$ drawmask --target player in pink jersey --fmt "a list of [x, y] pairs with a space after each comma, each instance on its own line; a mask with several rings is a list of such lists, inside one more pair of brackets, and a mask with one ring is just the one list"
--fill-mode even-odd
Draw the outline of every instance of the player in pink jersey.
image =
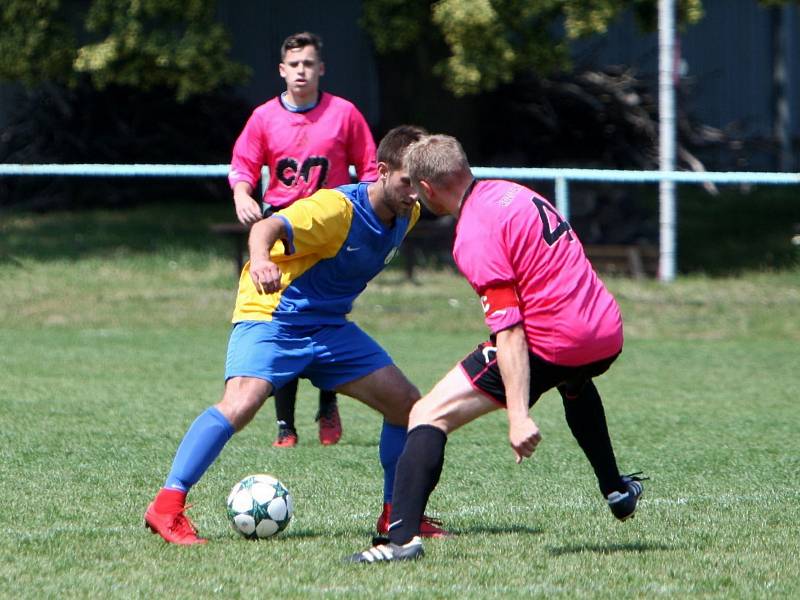
[[[351, 182], [349, 167], [354, 164], [359, 181], [373, 181], [377, 179], [376, 146], [365, 119], [351, 102], [320, 90], [319, 81], [325, 70], [321, 57], [322, 40], [313, 33], [305, 32], [289, 36], [282, 44], [279, 72], [286, 83], [286, 91], [255, 109], [235, 144], [228, 178], [232, 189], [237, 217], [242, 224], [248, 226], [301, 198], [308, 197], [321, 188], [334, 188]], [[298, 380], [293, 380], [276, 392], [276, 413], [278, 424], [278, 436], [273, 445], [277, 447], [293, 447], [298, 440], [294, 419]], [[341, 436], [341, 425], [335, 392], [320, 390], [318, 416], [320, 441], [325, 445], [336, 444]], [[261, 204], [252, 196], [260, 181], [262, 165], [269, 167], [269, 182]]]
[[544, 392], [556, 387], [562, 397], [567, 423], [594, 470], [601, 491], [615, 517], [623, 521], [633, 516], [643, 489], [639, 473], [622, 476], [619, 471], [608, 432], [602, 401], [592, 379], [606, 371], [622, 351], [622, 321], [617, 303], [597, 277], [571, 227], [548, 201], [527, 187], [504, 180], [475, 181], [461, 144], [451, 136], [428, 136], [409, 146], [403, 163], [422, 201], [436, 215], [450, 214], [458, 218], [453, 253], [457, 265], [479, 296], [491, 337], [463, 359], [412, 408], [406, 447], [397, 464], [389, 539], [377, 539], [369, 550], [350, 556], [351, 561], [368, 563], [414, 559], [425, 553], [418, 533], [420, 520], [443, 467], [447, 434], [483, 415], [500, 408], [506, 408], [509, 422], [509, 439], [517, 463], [531, 456], [543, 437], [528, 411]]

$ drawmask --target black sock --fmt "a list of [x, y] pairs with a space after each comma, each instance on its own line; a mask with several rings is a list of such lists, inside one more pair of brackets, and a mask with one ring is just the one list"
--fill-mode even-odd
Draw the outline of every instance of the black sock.
[[566, 383], [558, 388], [563, 400], [566, 419], [574, 437], [588, 459], [596, 475], [601, 492], [605, 496], [614, 491], [625, 491], [617, 465], [610, 439], [601, 398], [593, 382], [589, 380], [579, 388]]
[[404, 545], [415, 536], [419, 534], [420, 522], [430, 495], [436, 486], [443, 468], [444, 452], [447, 436], [441, 429], [428, 425], [420, 425], [411, 430], [408, 434], [404, 450], [398, 461], [396, 469], [390, 524], [399, 523], [389, 529], [389, 537], [392, 543]]
[[298, 379], [294, 379], [275, 391], [276, 419], [280, 425], [293, 429], [295, 428], [295, 408], [298, 385]]
[[324, 415], [328, 414], [328, 409], [333, 407], [337, 402], [337, 396], [335, 391], [329, 390], [319, 390], [319, 413]]

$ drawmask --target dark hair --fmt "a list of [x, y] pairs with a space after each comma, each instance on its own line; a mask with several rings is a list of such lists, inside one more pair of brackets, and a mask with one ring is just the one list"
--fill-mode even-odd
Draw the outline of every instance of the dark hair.
[[385, 163], [392, 169], [398, 169], [402, 167], [404, 153], [408, 146], [426, 136], [428, 133], [423, 127], [412, 125], [400, 125], [390, 130], [381, 140], [377, 149], [377, 161]]
[[285, 39], [281, 47], [281, 60], [283, 60], [289, 50], [300, 49], [310, 45], [314, 47], [321, 61], [322, 39], [317, 35], [310, 32], [299, 32], [291, 35]]

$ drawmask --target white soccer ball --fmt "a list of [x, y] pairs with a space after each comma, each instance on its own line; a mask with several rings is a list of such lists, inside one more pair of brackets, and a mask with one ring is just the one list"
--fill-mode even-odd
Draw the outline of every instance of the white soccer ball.
[[247, 539], [261, 539], [273, 536], [287, 527], [293, 515], [293, 500], [287, 488], [278, 480], [272, 476], [264, 474], [249, 475], [234, 486], [227, 499], [227, 512], [234, 530]]

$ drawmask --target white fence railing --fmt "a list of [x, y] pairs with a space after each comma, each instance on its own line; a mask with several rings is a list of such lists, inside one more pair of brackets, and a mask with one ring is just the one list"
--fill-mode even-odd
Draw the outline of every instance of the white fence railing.
[[[473, 172], [478, 179], [509, 179], [521, 181], [540, 180], [553, 180], [555, 187], [555, 204], [565, 219], [569, 220], [569, 182], [580, 181], [631, 183], [651, 183], [663, 181], [671, 181], [677, 183], [689, 183], [795, 185], [800, 184], [800, 173], [748, 172], [676, 172], [562, 168], [529, 168], [473, 167]], [[115, 177], [225, 177], [230, 169], [228, 164], [206, 165], [139, 164], [111, 165], [107, 164], [0, 164], [0, 176], [92, 176]], [[666, 233], [662, 232], [659, 247], [661, 255], [660, 277], [662, 272], [675, 273], [675, 229], [673, 225]], [[266, 176], [266, 168], [261, 174]]]

